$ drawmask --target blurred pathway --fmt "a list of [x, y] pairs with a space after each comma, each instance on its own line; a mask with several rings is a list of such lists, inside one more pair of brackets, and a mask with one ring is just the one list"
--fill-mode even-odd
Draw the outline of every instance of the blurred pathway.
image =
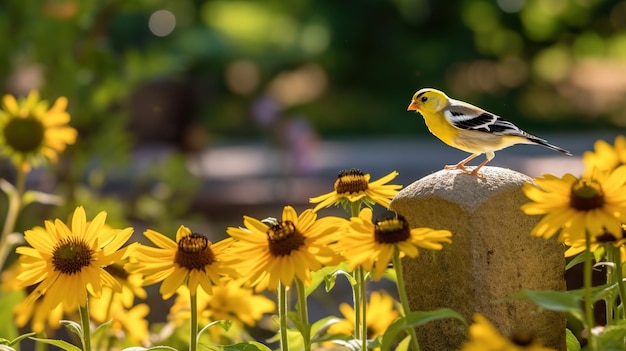
[[[427, 134], [419, 138], [398, 139], [320, 141], [307, 157], [309, 163], [305, 171], [292, 170], [292, 164], [299, 164], [288, 150], [281, 150], [262, 143], [254, 144], [211, 146], [198, 155], [189, 157], [188, 166], [192, 173], [203, 179], [203, 188], [198, 200], [200, 206], [291, 204], [305, 204], [310, 197], [331, 191], [338, 172], [343, 169], [356, 168], [372, 175], [372, 181], [396, 169], [400, 174], [394, 183], [406, 186], [426, 175], [439, 170], [446, 164], [454, 164], [468, 155], [446, 145]], [[560, 176], [566, 173], [580, 174], [583, 168], [581, 157], [584, 151], [592, 150], [595, 140], [603, 139], [612, 144], [616, 133], [600, 134], [565, 134], [541, 135], [552, 143], [569, 150], [575, 156], [569, 157], [540, 146], [530, 145], [519, 145], [497, 152], [493, 161], [489, 165], [513, 169], [533, 177], [546, 173]], [[484, 158], [480, 156], [472, 165], [481, 162]]]

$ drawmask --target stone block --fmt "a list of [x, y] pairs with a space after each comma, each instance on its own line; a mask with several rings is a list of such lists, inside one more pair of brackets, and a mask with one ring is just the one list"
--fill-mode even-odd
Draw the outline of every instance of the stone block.
[[[533, 179], [515, 171], [494, 167], [483, 167], [483, 178], [447, 170], [436, 172], [417, 181], [400, 191], [391, 203], [390, 209], [405, 217], [412, 227], [427, 227], [450, 230], [453, 234], [452, 244], [444, 245], [443, 251], [431, 252], [425, 250], [415, 259], [403, 258], [403, 265], [411, 309], [415, 311], [426, 311], [447, 307], [463, 314], [470, 324], [473, 312], [480, 312], [496, 325], [502, 334], [529, 333], [557, 350], [565, 350], [565, 333], [566, 321], [564, 315], [556, 312], [541, 310], [529, 299], [510, 300], [506, 298], [522, 290], [565, 290], [565, 271], [564, 246], [554, 239], [546, 240], [530, 236], [530, 232], [539, 219], [535, 216], [526, 216], [519, 207], [528, 201], [521, 190], [521, 185]], [[457, 320], [444, 320], [430, 323], [416, 329], [422, 351], [456, 350], [466, 337], [466, 331]]]

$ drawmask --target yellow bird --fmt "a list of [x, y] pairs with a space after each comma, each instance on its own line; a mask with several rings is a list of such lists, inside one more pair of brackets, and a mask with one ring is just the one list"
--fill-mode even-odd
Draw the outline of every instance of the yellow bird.
[[[550, 144], [545, 140], [525, 132], [510, 122], [505, 120], [494, 114], [468, 103], [450, 98], [444, 93], [438, 90], [430, 88], [423, 88], [415, 93], [407, 110], [412, 111], [418, 111], [423, 117], [429, 131], [442, 141], [448, 145], [472, 154], [455, 165], [446, 165], [444, 169], [460, 169], [463, 173], [481, 176], [478, 172], [480, 168], [493, 159], [497, 151], [516, 144], [538, 144], [571, 156], [570, 152], [554, 145]], [[487, 156], [485, 160], [470, 172], [465, 166], [469, 161], [483, 153]]]

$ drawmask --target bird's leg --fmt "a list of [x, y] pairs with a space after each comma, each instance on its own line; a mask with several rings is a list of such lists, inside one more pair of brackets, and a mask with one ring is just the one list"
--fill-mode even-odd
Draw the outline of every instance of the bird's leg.
[[464, 172], [467, 174], [471, 174], [482, 178], [484, 177], [482, 174], [478, 173], [479, 169], [485, 165], [491, 160], [489, 159], [485, 159], [485, 160], [470, 172]]
[[468, 172], [466, 168], [465, 169], [465, 164], [470, 161], [476, 157], [480, 155], [480, 153], [475, 153], [464, 159], [455, 165], [448, 165], [444, 166], [444, 169], [451, 170], [455, 169], [459, 169], [466, 173]]
[[478, 172], [480, 168], [481, 168], [489, 162], [495, 157], [495, 153], [493, 152], [487, 152], [486, 155], [486, 159], [469, 173], [479, 177], [483, 177], [483, 175], [479, 173]]

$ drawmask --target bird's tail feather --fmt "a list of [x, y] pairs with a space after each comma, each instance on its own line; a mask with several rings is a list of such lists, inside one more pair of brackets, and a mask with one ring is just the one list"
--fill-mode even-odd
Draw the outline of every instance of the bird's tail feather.
[[545, 140], [540, 138], [535, 137], [533, 138], [527, 138], [530, 140], [535, 143], [543, 146], [556, 151], [563, 153], [567, 155], [572, 156], [572, 154], [568, 151], [564, 149], [549, 143]]

